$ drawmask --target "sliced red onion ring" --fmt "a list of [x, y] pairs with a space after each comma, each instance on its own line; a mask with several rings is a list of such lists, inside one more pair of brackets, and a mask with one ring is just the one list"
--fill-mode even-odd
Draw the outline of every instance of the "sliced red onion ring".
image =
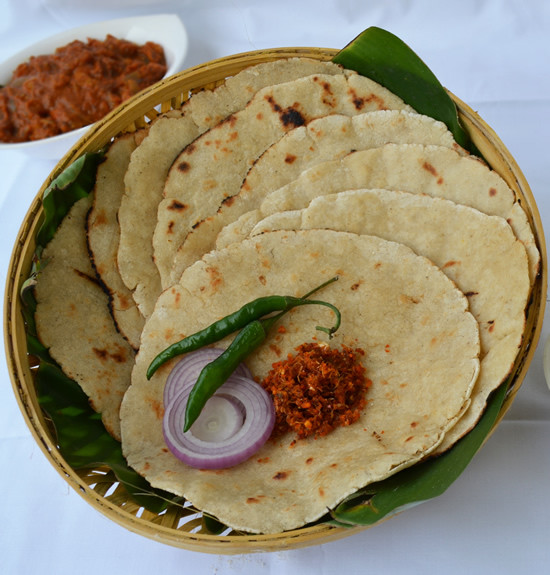
[[[271, 398], [263, 388], [251, 379], [233, 374], [207, 403], [200, 416], [187, 433], [183, 432], [185, 410], [190, 388], [181, 390], [166, 407], [163, 422], [164, 435], [167, 446], [178, 459], [193, 467], [203, 469], [219, 469], [231, 467], [244, 461], [254, 454], [267, 440], [271, 434], [275, 423], [275, 409]], [[214, 398], [217, 402], [211, 408], [207, 408]], [[218, 433], [213, 432], [217, 426]]]
[[[169, 375], [166, 382], [164, 390], [164, 406], [168, 405], [180, 391], [193, 386], [205, 365], [211, 362], [221, 355], [223, 350], [219, 348], [205, 347], [193, 352], [186, 354], [175, 366]], [[234, 373], [252, 379], [252, 376], [247, 366], [242, 362]]]

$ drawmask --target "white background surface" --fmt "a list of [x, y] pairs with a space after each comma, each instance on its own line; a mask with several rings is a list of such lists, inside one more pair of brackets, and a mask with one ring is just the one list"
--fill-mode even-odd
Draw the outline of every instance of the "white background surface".
[[[550, 574], [550, 393], [543, 378], [541, 344], [511, 411], [465, 472], [442, 497], [419, 506], [383, 524], [340, 541], [301, 550], [237, 556], [205, 555], [169, 547], [126, 531], [93, 509], [61, 479], [32, 439], [14, 398], [5, 362], [0, 360], [0, 571], [5, 574], [178, 573], [208, 574], [297, 573], [301, 575], [334, 573], [421, 574], [428, 572], [450, 574]], [[185, 67], [236, 52], [282, 46], [342, 47], [364, 29], [375, 24], [400, 36], [425, 60], [444, 85], [481, 114], [512, 152], [531, 185], [546, 229], [550, 229], [550, 156], [548, 140], [550, 117], [550, 2], [530, 0], [391, 1], [373, 0], [292, 1], [284, 0], [185, 0], [178, 2], [90, 0], [0, 0], [0, 61], [42, 37], [94, 21], [159, 12], [178, 12], [188, 29], [190, 47]], [[0, 156], [0, 283], [4, 285], [13, 243], [26, 211], [55, 162], [32, 160], [22, 155], [4, 152]], [[541, 343], [550, 331], [545, 323]]]

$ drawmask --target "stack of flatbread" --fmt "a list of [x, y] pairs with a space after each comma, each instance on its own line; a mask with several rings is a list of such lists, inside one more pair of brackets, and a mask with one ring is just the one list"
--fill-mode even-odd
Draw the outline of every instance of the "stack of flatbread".
[[[38, 332], [55, 360], [82, 387], [112, 435], [121, 440], [126, 460], [153, 485], [181, 496], [233, 528], [251, 532], [272, 533], [296, 528], [315, 520], [359, 488], [444, 451], [475, 426], [490, 394], [510, 373], [523, 336], [527, 298], [539, 267], [539, 255], [528, 219], [512, 189], [481, 160], [459, 147], [444, 124], [415, 112], [399, 98], [371, 80], [331, 63], [302, 59], [286, 59], [247, 68], [213, 91], [198, 92], [179, 110], [160, 115], [144, 130], [114, 139], [98, 172], [94, 192], [73, 207], [44, 253], [48, 261], [36, 285]], [[235, 467], [217, 471], [194, 470], [173, 457], [162, 436], [163, 387], [175, 359], [147, 380], [145, 374], [150, 361], [166, 346], [216, 321], [257, 297], [274, 294], [300, 296], [336, 274], [340, 279], [321, 294], [342, 312], [342, 328], [328, 341], [314, 327], [331, 323], [330, 311], [318, 306], [305, 306], [286, 316], [260, 349], [246, 360], [255, 378], [265, 378], [272, 365], [306, 341], [326, 341], [327, 345], [360, 347], [371, 386], [361, 420], [321, 438], [295, 441], [291, 435], [268, 441], [254, 457]], [[226, 348], [231, 337], [217, 344]]]

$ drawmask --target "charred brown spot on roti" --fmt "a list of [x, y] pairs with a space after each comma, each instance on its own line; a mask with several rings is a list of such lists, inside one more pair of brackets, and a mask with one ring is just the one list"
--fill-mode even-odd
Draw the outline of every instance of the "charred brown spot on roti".
[[441, 186], [444, 182], [444, 180], [442, 176], [440, 176], [435, 167], [427, 161], [424, 161], [421, 167], [432, 175], [437, 178], [436, 183]]
[[291, 472], [285, 471], [278, 471], [273, 477], [274, 480], [286, 480], [288, 477], [290, 473]]
[[490, 188], [489, 191], [489, 196], [493, 197], [497, 195], [497, 190], [494, 188]]
[[288, 107], [287, 109], [283, 111], [280, 117], [282, 122], [284, 126], [288, 128], [299, 127], [306, 123], [305, 119], [298, 109], [292, 107]]
[[99, 286], [102, 287], [101, 283], [97, 277], [93, 277], [77, 269], [73, 269], [74, 273], [83, 279], [89, 281], [94, 284]]
[[235, 201], [236, 200], [235, 196], [228, 196], [222, 200], [222, 206], [231, 206]]
[[318, 490], [320, 496], [323, 497], [325, 496], [325, 493], [323, 488], [321, 487], [319, 487]]
[[191, 167], [189, 163], [185, 161], [181, 161], [177, 166], [177, 169], [181, 172], [185, 173], [189, 171]]
[[155, 415], [155, 416], [158, 420], [162, 420], [164, 415], [164, 408], [161, 402], [157, 400], [152, 400], [151, 403], [151, 407]]
[[104, 349], [100, 349], [96, 347], [92, 348], [93, 353], [101, 360], [105, 361], [108, 357], [108, 351]]
[[262, 457], [264, 458], [260, 458], [256, 461], [259, 463], [266, 463], [271, 459], [268, 457]]
[[313, 76], [313, 81], [320, 84], [322, 86], [323, 90], [330, 94], [331, 95], [333, 95], [333, 93], [330, 82], [326, 81], [328, 80], [321, 79], [317, 76]]
[[354, 291], [358, 290], [361, 284], [361, 281], [360, 281], [353, 284], [350, 289], [353, 291]]
[[379, 110], [385, 110], [386, 106], [384, 100], [378, 96], [374, 94], [369, 94], [368, 96], [364, 97], [359, 96], [356, 91], [352, 87], [347, 91], [351, 97], [352, 102], [355, 108], [359, 111], [366, 107], [369, 103], [375, 103]]
[[105, 210], [101, 209], [96, 212], [94, 212], [94, 217], [92, 222], [91, 223], [92, 226], [99, 226], [104, 225], [108, 223], [108, 219]]
[[126, 310], [133, 306], [133, 302], [124, 294], [120, 293], [118, 295], [118, 304], [119, 309], [124, 310]]
[[401, 302], [406, 303], [418, 304], [422, 300], [419, 297], [405, 294], [401, 294], [400, 297]]
[[176, 199], [173, 199], [170, 203], [168, 207], [169, 210], [177, 212], [181, 212], [185, 211], [188, 207], [187, 205], [180, 201]]
[[479, 294], [477, 293], [479, 292], [473, 291], [467, 291], [469, 292], [465, 292], [466, 297], [471, 297]]
[[455, 260], [449, 260], [449, 261], [445, 263], [442, 267], [445, 268], [453, 267], [457, 265], [460, 265], [460, 262]]
[[291, 154], [287, 154], [285, 157], [285, 163], [289, 164], [293, 164], [296, 161], [297, 157], [296, 155]]
[[181, 293], [178, 291], [175, 292], [174, 303], [178, 306], [181, 300]]
[[488, 330], [489, 332], [493, 332], [495, 328], [495, 322], [494, 320], [490, 320], [487, 322], [489, 326]]
[[210, 279], [210, 286], [213, 291], [216, 291], [223, 283], [223, 279], [218, 268], [211, 266], [206, 269]]
[[258, 498], [254, 497], [249, 497], [246, 499], [246, 503], [249, 504], [261, 503], [260, 502], [260, 500]]
[[435, 167], [427, 161], [424, 161], [422, 165], [422, 168], [434, 176], [438, 176], [438, 173]]
[[228, 124], [232, 127], [234, 126], [237, 121], [237, 116], [236, 118], [235, 114], [232, 114], [221, 120], [219, 124], [221, 125], [224, 124]]
[[305, 463], [309, 465], [310, 464], [314, 461], [314, 458], [312, 457], [308, 457], [310, 458], [307, 458]]
[[306, 120], [298, 108], [298, 104], [296, 103], [283, 109], [275, 100], [272, 96], [266, 96], [265, 99], [270, 105], [273, 111], [279, 115], [282, 124], [287, 128], [299, 127], [305, 124]]
[[111, 351], [107, 349], [105, 349], [94, 347], [92, 349], [93, 352], [98, 359], [103, 362], [112, 360], [116, 363], [124, 363], [129, 359], [124, 349], [118, 346], [115, 346], [115, 349]]
[[273, 352], [276, 356], [280, 357], [282, 353], [281, 349], [276, 345], [274, 344], [270, 344], [269, 347]]
[[265, 277], [266, 276], [260, 275], [258, 278], [259, 282], [263, 285], [266, 285], [267, 281]]
[[211, 178], [208, 178], [203, 180], [202, 185], [202, 189], [205, 191], [211, 190], [217, 187], [218, 183], [215, 179]]
[[172, 220], [168, 222], [167, 229], [167, 234], [169, 235], [173, 234], [173, 230], [175, 226], [175, 222], [176, 221]]
[[327, 80], [322, 80], [318, 77], [314, 77], [313, 80], [320, 85], [322, 89], [324, 94], [321, 99], [323, 103], [327, 105], [332, 107], [336, 107], [336, 103], [334, 99], [334, 95], [331, 84]]

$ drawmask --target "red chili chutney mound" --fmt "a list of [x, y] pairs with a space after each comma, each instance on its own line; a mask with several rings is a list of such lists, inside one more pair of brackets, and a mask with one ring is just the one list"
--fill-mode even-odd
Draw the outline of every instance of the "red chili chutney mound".
[[151, 41], [140, 45], [108, 35], [104, 41], [89, 38], [87, 42], [76, 41], [57, 49], [54, 54], [34, 56], [16, 68], [9, 83], [0, 89], [0, 142], [20, 142], [42, 139], [70, 131], [96, 122], [122, 102], [163, 77], [167, 69], [163, 47]]
[[262, 383], [262, 387], [272, 395], [276, 412], [276, 422], [272, 438], [288, 431], [294, 431], [299, 439], [311, 436], [320, 437], [326, 435], [336, 427], [349, 425], [358, 420], [366, 404], [365, 393], [372, 383], [365, 375], [365, 368], [360, 362], [360, 357], [364, 355], [364, 350], [342, 346], [342, 350], [333, 349], [328, 346], [315, 343], [306, 343], [296, 348], [296, 355], [289, 354], [287, 359], [273, 364], [272, 369]]

